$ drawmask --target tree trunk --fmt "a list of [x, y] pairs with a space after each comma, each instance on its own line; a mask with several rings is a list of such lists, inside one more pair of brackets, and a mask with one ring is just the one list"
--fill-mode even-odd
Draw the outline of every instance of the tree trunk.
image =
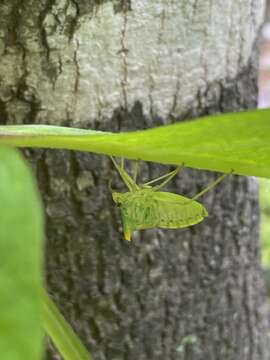
[[[47, 278], [51, 294], [97, 360], [173, 360], [177, 359], [208, 360], [269, 360], [264, 292], [261, 277], [258, 223], [257, 183], [254, 179], [235, 176], [226, 179], [223, 184], [203, 198], [210, 215], [202, 224], [182, 230], [148, 230], [137, 233], [131, 244], [122, 239], [120, 214], [112, 202], [108, 182], [112, 177], [115, 187], [124, 189], [109, 159], [103, 156], [69, 151], [28, 150], [27, 155], [31, 160], [39, 181], [47, 214]], [[2, 124], [41, 123], [115, 131], [145, 128], [201, 115], [256, 107], [257, 89], [257, 39], [264, 12], [264, 0], [238, 0], [216, 1], [205, 0], [139, 1], [124, 0], [106, 1], [66, 0], [3, 0], [0, 5], [0, 116]], [[187, 170], [167, 188], [178, 193], [193, 195], [215, 178], [213, 173]], [[151, 179], [159, 175], [165, 167], [144, 163], [141, 173], [142, 179]], [[51, 350], [47, 359], [60, 359]]]

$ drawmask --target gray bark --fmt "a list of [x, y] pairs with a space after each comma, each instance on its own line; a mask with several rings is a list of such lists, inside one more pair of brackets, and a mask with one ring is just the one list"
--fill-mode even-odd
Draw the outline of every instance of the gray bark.
[[[124, 188], [107, 157], [68, 151], [27, 150], [27, 155], [32, 162], [43, 196], [47, 217], [46, 269], [49, 289], [51, 294], [97, 360], [192, 359], [265, 360], [269, 358], [264, 292], [261, 277], [258, 225], [257, 181], [234, 175], [202, 199], [210, 214], [203, 223], [187, 229], [162, 231], [157, 229], [138, 232], [130, 245], [122, 239], [120, 216], [112, 201], [108, 186], [109, 179], [114, 178], [114, 187]], [[190, 1], [92, 1], [67, 0], [55, 1], [6, 0], [0, 3], [0, 118], [2, 124], [35, 123], [65, 125], [114, 131], [143, 128], [206, 114], [252, 108], [256, 107], [257, 89], [257, 54], [256, 41], [264, 11], [264, 0]], [[187, 169], [184, 174], [167, 187], [171, 191], [191, 195], [203, 188], [214, 178], [214, 174]], [[150, 179], [159, 175], [165, 168], [157, 165], [142, 164], [142, 179]], [[50, 351], [47, 359], [59, 359]]]

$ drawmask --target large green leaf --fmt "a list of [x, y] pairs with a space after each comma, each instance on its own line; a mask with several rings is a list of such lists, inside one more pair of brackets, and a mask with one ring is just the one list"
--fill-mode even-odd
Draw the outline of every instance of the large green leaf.
[[0, 146], [0, 204], [1, 208], [0, 227], [0, 358], [4, 360], [37, 360], [42, 358], [41, 299], [41, 280], [43, 223], [41, 203], [30, 170], [17, 150]]
[[183, 122], [142, 131], [117, 134], [52, 126], [0, 126], [0, 142], [18, 146], [72, 149], [110, 155], [121, 156], [132, 159], [139, 159], [170, 164], [184, 164], [189, 167], [227, 172], [233, 171], [237, 174], [270, 177], [270, 110], [256, 110], [258, 111], [243, 112], [207, 117], [194, 121]]

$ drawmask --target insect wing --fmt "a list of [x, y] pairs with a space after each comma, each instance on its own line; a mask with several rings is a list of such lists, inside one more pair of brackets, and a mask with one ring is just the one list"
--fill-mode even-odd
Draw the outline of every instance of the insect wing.
[[198, 202], [183, 196], [177, 194], [166, 192], [154, 192], [153, 195], [153, 202], [155, 203], [154, 210], [155, 214], [154, 216], [158, 221], [155, 227], [168, 228], [181, 228], [190, 226], [196, 224], [200, 222], [208, 215], [207, 211], [203, 205]]

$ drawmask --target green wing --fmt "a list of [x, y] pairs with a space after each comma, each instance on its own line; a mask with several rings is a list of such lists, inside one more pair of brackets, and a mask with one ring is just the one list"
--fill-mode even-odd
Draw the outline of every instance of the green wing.
[[156, 205], [153, 207], [154, 217], [157, 221], [156, 227], [167, 228], [181, 228], [190, 226], [198, 223], [202, 221], [208, 214], [208, 213], [204, 206], [198, 202], [183, 196], [177, 194], [166, 192], [155, 192], [153, 195], [153, 201]]
[[198, 223], [204, 219], [208, 214], [203, 205], [198, 202], [183, 196], [167, 192], [159, 192], [149, 191], [149, 193], [144, 196], [140, 196], [135, 194], [131, 195], [127, 201], [121, 205], [121, 212], [125, 234], [131, 234], [133, 231], [156, 227], [163, 228], [184, 228]]

